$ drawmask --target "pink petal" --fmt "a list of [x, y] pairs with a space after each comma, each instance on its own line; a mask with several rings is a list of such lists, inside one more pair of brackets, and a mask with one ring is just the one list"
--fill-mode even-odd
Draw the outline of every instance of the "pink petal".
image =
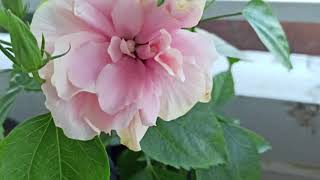
[[113, 116], [109, 115], [101, 110], [100, 106], [99, 105], [97, 96], [94, 94], [87, 93], [86, 98], [85, 96], [85, 101], [82, 105], [83, 113], [82, 111], [83, 117], [88, 125], [97, 132], [101, 132], [102, 131], [108, 133], [110, 133], [111, 132], [114, 121], [114, 120]]
[[[162, 90], [162, 94], [160, 98], [161, 105], [160, 106], [160, 117], [165, 120], [173, 120], [187, 113], [199, 100], [206, 92], [205, 75], [197, 65], [193, 64], [185, 63], [183, 66], [183, 70], [185, 73], [185, 81], [181, 81], [175, 77], [171, 76], [158, 64], [154, 63], [153, 66], [156, 70], [159, 78], [158, 80], [161, 86]], [[187, 61], [192, 61], [190, 60], [184, 60]]]
[[195, 63], [200, 66], [200, 67], [206, 76], [206, 89], [207, 93], [201, 98], [201, 102], [209, 102], [211, 98], [212, 85], [213, 73], [214, 68], [213, 67], [213, 63], [217, 60], [219, 56], [215, 48], [215, 45], [211, 37], [205, 32], [201, 31], [194, 33], [188, 31], [182, 30], [178, 30], [172, 34], [173, 40], [171, 46], [180, 50], [184, 57], [185, 56], [194, 57]]
[[146, 77], [146, 80], [143, 92], [142, 100], [142, 105], [139, 111], [142, 124], [146, 126], [152, 126], [156, 125], [157, 118], [159, 114], [160, 110], [160, 89], [156, 82], [153, 82], [153, 76], [149, 71]]
[[112, 37], [111, 41], [108, 48], [108, 53], [110, 56], [113, 62], [117, 62], [118, 61], [122, 58], [123, 54], [120, 48], [121, 40], [119, 37], [113, 36], [115, 37]]
[[115, 130], [119, 130], [128, 127], [132, 121], [134, 117], [134, 116], [138, 111], [138, 104], [134, 103], [132, 104], [127, 106], [120, 111], [115, 115], [114, 116], [114, 120], [113, 129]]
[[110, 114], [114, 114], [131, 104], [136, 103], [138, 99], [140, 99], [144, 85], [145, 68], [142, 62], [132, 59], [128, 57], [124, 57], [123, 59], [114, 64], [110, 64], [105, 67], [100, 74], [97, 81], [97, 92], [99, 99], [100, 104], [102, 108], [106, 113]]
[[111, 61], [107, 55], [105, 48], [109, 45], [106, 43], [99, 43], [89, 42], [82, 45], [71, 53], [64, 59], [69, 58], [65, 61], [69, 62], [67, 71], [70, 82], [75, 86], [81, 89], [87, 90], [91, 92], [95, 92], [95, 83], [101, 70], [109, 63], [111, 63]]
[[178, 20], [179, 20], [184, 28], [188, 28], [196, 26], [199, 22], [203, 14], [203, 12], [206, 2], [206, 0], [169, 0], [167, 6], [167, 8], [171, 15]]
[[160, 110], [160, 98], [154, 94], [150, 93], [144, 99], [143, 104], [139, 112], [140, 112], [141, 120], [144, 126], [155, 126], [156, 124], [157, 118], [159, 114]]
[[118, 0], [91, 0], [89, 1], [88, 1], [94, 8], [98, 10], [102, 13], [109, 19], [111, 19], [111, 14], [110, 14], [112, 10], [114, 7], [114, 6]]
[[41, 78], [45, 80], [49, 80], [50, 82], [50, 79], [52, 76], [54, 72], [54, 64], [52, 60], [51, 62], [49, 62], [43, 67], [39, 70], [39, 74]]
[[35, 13], [31, 25], [31, 29], [40, 44], [42, 37], [42, 33], [46, 39], [46, 50], [51, 53], [54, 51], [54, 44], [57, 39], [63, 36], [68, 34], [73, 33], [84, 31], [90, 32], [93, 30], [86, 23], [77, 17], [73, 13], [73, 7], [72, 0], [57, 0], [51, 1], [46, 2], [42, 5], [40, 7]]
[[159, 53], [168, 49], [169, 48], [172, 41], [171, 35], [164, 29], [161, 29], [160, 32], [160, 36], [150, 41], [150, 47], [151, 45], [152, 49], [155, 49], [157, 54], [158, 53]]
[[134, 118], [131, 122], [128, 128], [125, 128], [118, 131], [118, 135], [119, 135], [121, 140], [121, 144], [125, 145], [130, 149], [134, 151], [141, 151], [140, 142], [147, 131], [148, 130], [148, 126], [144, 126], [141, 122], [141, 120], [138, 112], [134, 117]]
[[110, 133], [112, 129], [113, 130], [118, 130], [129, 126], [129, 125], [137, 111], [137, 106], [133, 105], [128, 106], [119, 112], [115, 115], [110, 115], [104, 112], [101, 108], [96, 95], [87, 93], [86, 100], [85, 98], [85, 103], [82, 104], [84, 110], [83, 115], [83, 116], [88, 124], [94, 129], [99, 132], [102, 131], [106, 133]]
[[164, 4], [160, 7], [157, 6], [157, 2], [153, 0], [144, 0], [142, 3], [144, 7], [145, 14], [146, 14], [143, 26], [141, 31], [135, 40], [140, 43], [144, 43], [149, 41], [153, 38], [158, 35], [161, 29], [165, 29], [169, 32], [179, 29], [184, 28], [189, 28], [197, 25], [201, 18], [206, 0], [166, 0]]
[[70, 56], [75, 53], [77, 53], [76, 50], [79, 47], [83, 44], [87, 43], [89, 41], [95, 42], [99, 42], [104, 40], [103, 37], [87, 32], [79, 32], [81, 33], [76, 33], [64, 36], [56, 40], [55, 47], [55, 51], [52, 55], [59, 55], [65, 53], [70, 47], [71, 45], [71, 49], [70, 52], [66, 55], [58, 59], [54, 60], [54, 72], [52, 76], [51, 83], [52, 81], [53, 86], [55, 86], [57, 90], [58, 96], [64, 99], [69, 99], [80, 91], [80, 89], [74, 86], [69, 80], [68, 75], [67, 77], [68, 71], [68, 65], [70, 62]]
[[174, 48], [178, 49], [183, 55], [184, 56], [190, 56], [195, 58], [196, 62], [200, 67], [204, 69], [204, 71], [210, 73], [212, 70], [213, 63], [218, 59], [218, 54], [215, 48], [215, 45], [211, 37], [203, 32], [199, 32], [195, 33], [189, 31], [183, 30], [178, 30], [174, 32], [173, 31], [172, 36], [173, 38], [171, 46]]
[[123, 0], [118, 0], [115, 5], [113, 10], [111, 14], [115, 29], [118, 36], [128, 40], [134, 38], [140, 31], [142, 26], [143, 20], [143, 11], [140, 0], [131, 0], [127, 1]]
[[172, 42], [171, 36], [166, 30], [162, 29], [161, 28], [159, 36], [156, 37], [147, 44], [138, 46], [136, 49], [136, 52], [139, 58], [143, 60], [146, 60], [152, 58], [156, 55], [170, 48], [171, 40]]
[[65, 101], [57, 96], [56, 90], [48, 80], [42, 87], [43, 91], [46, 96], [46, 106], [51, 112], [55, 122], [56, 126], [62, 128], [65, 134], [70, 138], [80, 140], [89, 140], [102, 132], [110, 133], [111, 130], [118, 130], [129, 127], [129, 126], [133, 119], [134, 115], [138, 112], [136, 106], [132, 105], [128, 106], [117, 114], [113, 116], [109, 115], [101, 110], [98, 100], [97, 96], [94, 94], [82, 92], [74, 96], [69, 100]]
[[155, 56], [156, 54], [156, 52], [153, 52], [151, 49], [150, 45], [148, 44], [146, 45], [141, 45], [136, 48], [136, 52], [139, 59], [146, 60], [151, 58]]
[[186, 80], [185, 79], [183, 71], [183, 66], [182, 68], [183, 62], [183, 57], [180, 52], [176, 49], [172, 49], [172, 48], [166, 51], [159, 54], [155, 57], [156, 62], [157, 62], [172, 76], [176, 76], [182, 81]]
[[47, 99], [46, 102], [46, 107], [50, 110], [54, 120], [56, 126], [62, 128], [65, 134], [70, 138], [80, 140], [89, 140], [100, 133], [93, 129], [88, 125], [83, 117], [81, 117], [81, 106], [84, 102], [81, 102], [81, 95], [76, 96], [71, 99], [73, 100], [67, 101], [62, 100], [58, 97], [55, 88], [49, 83], [51, 82], [47, 82], [41, 86]]
[[[87, 23], [93, 28], [107, 36], [111, 38], [111, 37], [115, 35], [115, 30], [114, 32], [113, 26], [109, 19], [98, 9], [95, 6], [91, 5], [90, 1], [76, 0], [74, 0], [74, 12], [75, 16], [76, 16], [83, 20]], [[104, 5], [109, 5], [107, 4], [101, 4]]]

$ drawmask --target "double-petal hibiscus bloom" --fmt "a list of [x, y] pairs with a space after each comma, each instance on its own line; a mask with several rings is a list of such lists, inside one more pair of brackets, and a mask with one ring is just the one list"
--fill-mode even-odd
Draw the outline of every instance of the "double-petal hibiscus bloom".
[[40, 42], [42, 33], [46, 39], [46, 50], [54, 56], [66, 52], [71, 44], [71, 49], [68, 54], [56, 60], [49, 62], [40, 72], [41, 77], [46, 80], [42, 87], [47, 99], [46, 106], [52, 113], [56, 126], [61, 127], [69, 138], [83, 140], [88, 140], [102, 132], [108, 133], [112, 130], [116, 130], [121, 139], [122, 144], [126, 145], [133, 150], [140, 150], [139, 143], [149, 127], [155, 125], [158, 117], [167, 121], [173, 120], [185, 114], [198, 102], [209, 102], [212, 88], [212, 65], [217, 56], [213, 42], [203, 33], [195, 33], [184, 29], [197, 25], [202, 15], [206, 0], [166, 0], [164, 4], [158, 7], [157, 0], [49, 0], [36, 11], [31, 27], [33, 32]]

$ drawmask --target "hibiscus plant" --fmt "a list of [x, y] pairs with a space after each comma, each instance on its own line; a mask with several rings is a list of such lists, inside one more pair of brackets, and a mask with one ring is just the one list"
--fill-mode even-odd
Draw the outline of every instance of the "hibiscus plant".
[[266, 47], [289, 69], [291, 69], [289, 45], [283, 29], [268, 4], [261, 0], [251, 0], [241, 12], [207, 18], [202, 17], [205, 9], [209, 6], [214, 6], [214, 0], [50, 0], [43, 1], [35, 13], [31, 23], [25, 18], [28, 12], [23, 0], [2, 0], [3, 7], [0, 11], [0, 26], [10, 34], [11, 42], [0, 40], [0, 50], [13, 64], [12, 69], [1, 71], [1, 75], [11, 76], [7, 91], [0, 99], [0, 123], [3, 124], [11, 110], [18, 95], [23, 92], [42, 92], [46, 98], [45, 106], [50, 112], [25, 121], [12, 130], [8, 135], [4, 136], [4, 129], [0, 126], [0, 180], [105, 180], [109, 179], [138, 180], [182, 180], [186, 179], [209, 180], [260, 180], [261, 174], [260, 155], [272, 147], [264, 138], [249, 130], [241, 127], [238, 120], [219, 114], [218, 108], [231, 99], [235, 93], [231, 66], [241, 60], [237, 57], [226, 57], [230, 63], [229, 69], [215, 76], [213, 63], [224, 55], [215, 49], [214, 41], [207, 32], [196, 28], [200, 21], [215, 20], [229, 16], [242, 15], [250, 24]]

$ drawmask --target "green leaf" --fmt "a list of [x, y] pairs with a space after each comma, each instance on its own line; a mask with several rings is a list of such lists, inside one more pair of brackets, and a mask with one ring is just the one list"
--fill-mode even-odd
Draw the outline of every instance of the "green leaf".
[[228, 61], [230, 66], [229, 65], [229, 70], [231, 70], [231, 69], [234, 64], [239, 62], [241, 60], [239, 58], [233, 57], [227, 57]]
[[228, 162], [224, 165], [217, 167], [212, 167], [206, 170], [197, 170], [196, 172], [198, 180], [202, 180], [213, 179], [212, 177], [218, 176], [215, 179], [222, 180], [257, 180], [261, 179], [261, 172], [260, 159], [259, 154], [256, 147], [255, 141], [246, 130], [236, 125], [227, 123], [222, 123], [223, 128], [225, 136], [226, 146], [228, 157]]
[[9, 9], [14, 14], [21, 19], [22, 19], [26, 16], [27, 12], [27, 8], [24, 4], [24, 1], [22, 0], [1, 0], [2, 2], [2, 4], [5, 9]]
[[109, 179], [109, 169], [108, 158], [99, 138], [96, 138], [88, 142], [72, 140], [65, 137], [61, 129], [56, 128], [54, 123], [50, 114], [46, 114], [29, 120], [14, 129], [5, 140], [0, 143], [0, 179], [13, 180], [83, 180], [105, 180]]
[[243, 129], [251, 139], [256, 146], [256, 148], [258, 152], [258, 153], [262, 154], [272, 149], [271, 145], [270, 144], [266, 139], [259, 135], [254, 132], [247, 129]]
[[209, 169], [202, 169], [196, 170], [196, 179], [199, 180], [234, 180], [231, 175], [228, 169], [223, 165], [218, 165], [220, 166], [215, 166]]
[[214, 78], [213, 89], [213, 96], [212, 100], [214, 104], [214, 105], [219, 106], [224, 104], [234, 97], [235, 95], [234, 85], [233, 76], [230, 70], [219, 74]]
[[[146, 168], [146, 169], [143, 170], [138, 172], [130, 178], [128, 180], [154, 180], [153, 174], [151, 170]], [[122, 180], [126, 180], [127, 179], [120, 179]]]
[[165, 180], [171, 179], [178, 180], [185, 180], [186, 178], [186, 173], [183, 171], [177, 172], [179, 171], [173, 171], [176, 169], [171, 168], [171, 170], [168, 169], [163, 167], [163, 165], [156, 162], [154, 162], [155, 164], [151, 164], [151, 159], [149, 164], [146, 162], [145, 157], [142, 152], [135, 152], [128, 150], [123, 151], [117, 160], [117, 165], [119, 169], [120, 180], [134, 179], [138, 179]]
[[142, 149], [147, 155], [153, 159], [163, 163], [177, 168], [181, 167], [185, 169], [196, 168], [206, 168], [211, 166], [220, 164], [225, 162], [225, 156], [223, 132], [216, 118], [207, 111], [209, 105], [202, 104], [198, 104], [193, 110], [186, 115], [174, 121], [169, 122], [161, 121], [163, 120], [158, 121], [158, 125], [149, 129], [141, 143]]
[[40, 49], [38, 47], [36, 39], [30, 31], [28, 26], [16, 16], [9, 11], [2, 10], [4, 11], [0, 11], [0, 25], [4, 28], [9, 31], [13, 50], [15, 59], [13, 62], [20, 67], [23, 71], [27, 72], [31, 72], [36, 71], [43, 65], [41, 53]]
[[42, 33], [41, 47], [40, 49], [41, 53], [41, 57], [43, 57], [45, 53], [45, 45], [46, 43], [44, 35]]
[[131, 177], [129, 178], [121, 178], [121, 180], [127, 180], [125, 179], [134, 180], [170, 180], [168, 179], [177, 180], [186, 180], [187, 177], [186, 174], [182, 173], [178, 174], [180, 173], [172, 171], [171, 170], [158, 167], [150, 166], [151, 167], [147, 167], [140, 171], [139, 171]]
[[117, 160], [117, 164], [119, 168], [120, 179], [122, 180], [126, 180], [133, 176], [138, 172], [143, 170], [146, 166], [146, 162], [138, 161], [138, 160], [142, 155], [142, 153], [140, 152], [133, 152], [129, 150], [124, 150], [126, 151], [122, 152]]
[[10, 89], [4, 96], [0, 98], [0, 139], [2, 139], [4, 135], [4, 131], [3, 126], [2, 126], [4, 122], [9, 114], [13, 106], [15, 100], [17, 96], [21, 91], [21, 89], [19, 88], [13, 88], [15, 89]]
[[170, 171], [170, 170], [158, 167], [154, 167], [152, 168], [154, 176], [155, 177], [154, 180], [171, 180], [169, 179], [176, 180], [186, 180], [187, 178], [186, 174], [182, 173], [174, 172], [175, 171]]
[[165, 0], [157, 0], [157, 5], [160, 6], [164, 4]]
[[223, 72], [219, 74], [214, 78], [213, 87], [212, 97], [214, 106], [219, 106], [223, 105], [230, 100], [235, 97], [235, 92], [234, 81], [231, 69], [234, 64], [240, 61], [240, 59], [232, 57], [228, 57], [229, 65], [229, 69], [225, 72]]
[[[252, 141], [256, 146], [257, 150], [260, 154], [262, 154], [272, 149], [271, 145], [270, 144], [266, 139], [254, 132], [248, 129], [242, 128], [243, 131], [247, 133], [248, 137], [250, 137]], [[217, 116], [217, 117], [220, 122], [229, 124], [237, 126], [240, 128], [240, 124], [239, 120], [234, 119], [221, 116]]]
[[209, 8], [215, 1], [216, 0], [206, 0], [206, 2], [205, 9]]
[[261, 179], [261, 174], [260, 157], [257, 151], [256, 146], [252, 140], [252, 138], [248, 136], [247, 132], [241, 128], [235, 125], [223, 124], [224, 131], [228, 154], [230, 164], [229, 165], [231, 171], [235, 179], [248, 180], [256, 180]]
[[280, 59], [283, 64], [288, 68], [291, 69], [292, 65], [290, 61], [290, 50], [286, 35], [283, 29], [275, 15], [274, 15], [270, 6], [262, 0], [251, 0], [243, 11], [244, 16], [251, 25], [256, 32], [260, 39], [264, 44], [276, 57]]

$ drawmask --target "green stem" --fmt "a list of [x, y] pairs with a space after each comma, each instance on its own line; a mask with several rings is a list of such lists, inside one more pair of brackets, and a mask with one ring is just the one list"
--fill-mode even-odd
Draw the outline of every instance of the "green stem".
[[39, 82], [41, 84], [45, 81], [42, 79], [37, 71], [33, 71], [35, 72], [32, 72], [32, 74], [35, 80]]
[[228, 14], [219, 16], [211, 17], [203, 19], [200, 21], [202, 22], [214, 20], [220, 19], [228, 17], [238, 16], [242, 15], [242, 12], [238, 12], [236, 13]]
[[150, 156], [149, 158], [145, 153], [146, 164], [147, 162], [147, 167], [146, 168], [151, 171], [151, 172], [156, 180], [160, 180], [160, 179], [157, 173], [154, 171], [151, 159], [150, 160]]
[[145, 154], [146, 164], [147, 162], [147, 167], [152, 168], [152, 163], [150, 158]]

